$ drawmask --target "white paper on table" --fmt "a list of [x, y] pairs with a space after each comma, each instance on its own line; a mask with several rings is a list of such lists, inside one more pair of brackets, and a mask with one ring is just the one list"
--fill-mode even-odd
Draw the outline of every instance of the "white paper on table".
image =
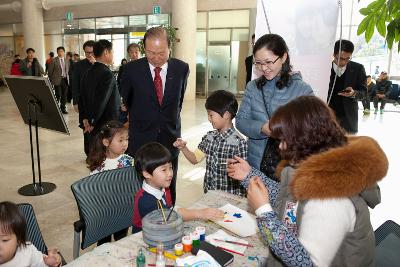
[[254, 235], [257, 233], [258, 229], [255, 216], [239, 208], [228, 203], [225, 206], [218, 208], [226, 213], [223, 220], [215, 221], [214, 222], [232, 232], [242, 237], [246, 237]]
[[243, 239], [237, 238], [228, 234], [224, 231], [220, 230], [210, 235], [206, 235], [206, 241], [217, 247], [221, 247], [238, 252], [244, 254], [245, 251], [247, 247], [245, 246], [229, 243], [222, 241], [218, 241], [214, 239], [216, 239], [232, 241], [241, 243], [245, 244], [249, 244], [248, 243], [247, 241]]

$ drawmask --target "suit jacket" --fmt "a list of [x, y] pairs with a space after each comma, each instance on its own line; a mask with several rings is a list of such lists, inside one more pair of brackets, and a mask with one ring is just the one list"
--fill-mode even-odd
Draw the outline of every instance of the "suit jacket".
[[147, 58], [142, 58], [125, 64], [121, 82], [121, 93], [123, 100], [127, 106], [129, 111], [129, 141], [128, 154], [134, 156], [136, 150], [146, 143], [156, 141], [168, 148], [171, 152], [173, 157], [177, 157], [179, 153], [178, 149], [173, 147], [173, 143], [177, 138], [181, 136], [181, 119], [180, 115], [189, 73], [189, 67], [187, 63], [173, 58], [169, 59], [163, 99], [161, 106], [158, 102], [154, 85]]
[[245, 61], [246, 71], [246, 86], [248, 82], [251, 81], [252, 73], [253, 59], [253, 55], [249, 55], [251, 56], [246, 57]]
[[85, 59], [81, 60], [73, 65], [72, 75], [71, 80], [71, 90], [72, 94], [73, 102], [74, 105], [78, 104], [79, 110], [79, 121], [81, 128], [82, 126], [82, 115], [80, 99], [81, 90], [80, 88], [81, 84], [81, 80], [84, 75], [92, 65], [89, 61], [89, 60], [85, 58]]
[[[348, 87], [352, 87], [355, 91], [354, 97], [343, 97], [342, 99], [345, 116], [350, 125], [349, 124], [350, 129], [344, 129], [351, 133], [358, 133], [358, 100], [362, 100], [364, 98], [367, 91], [367, 82], [365, 70], [363, 65], [355, 62], [351, 61], [347, 64], [345, 74], [344, 89]], [[329, 86], [328, 97], [330, 96], [335, 75], [332, 67]], [[330, 105], [333, 110], [335, 110], [334, 106]]]
[[[48, 75], [51, 82], [54, 86], [56, 86], [60, 85], [62, 77], [62, 71], [61, 67], [60, 58], [59, 57], [55, 57], [49, 65], [48, 70]], [[67, 63], [64, 57], [64, 68], [66, 68], [66, 66]], [[65, 75], [67, 75], [68, 70], [66, 69], [64, 71]]]
[[82, 119], [88, 119], [89, 123], [94, 127], [94, 132], [96, 132], [107, 122], [111, 120], [118, 120], [120, 104], [120, 97], [114, 76], [109, 68], [104, 63], [97, 62], [83, 75], [81, 82], [81, 103], [83, 104], [78, 107], [82, 113]]

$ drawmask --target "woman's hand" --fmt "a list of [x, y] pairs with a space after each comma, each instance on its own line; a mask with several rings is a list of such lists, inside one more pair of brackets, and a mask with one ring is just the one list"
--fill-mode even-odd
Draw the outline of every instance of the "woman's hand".
[[268, 136], [272, 135], [271, 134], [271, 131], [269, 127], [269, 120], [262, 126], [261, 131], [261, 132]]
[[229, 177], [242, 181], [249, 174], [251, 170], [251, 166], [248, 163], [248, 162], [241, 158], [235, 155], [234, 159], [228, 159], [227, 162], [227, 172]]
[[256, 176], [257, 177], [252, 177], [249, 184], [247, 193], [247, 197], [249, 205], [255, 210], [256, 210], [263, 205], [269, 203], [269, 194], [267, 189], [263, 183], [260, 177]]

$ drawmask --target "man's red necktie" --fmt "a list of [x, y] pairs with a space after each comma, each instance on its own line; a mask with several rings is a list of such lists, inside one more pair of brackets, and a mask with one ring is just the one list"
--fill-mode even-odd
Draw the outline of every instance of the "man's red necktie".
[[163, 87], [162, 80], [160, 74], [160, 73], [162, 69], [163, 68], [158, 67], [154, 68], [155, 75], [154, 80], [154, 84], [158, 101], [160, 105], [162, 104], [163, 94]]

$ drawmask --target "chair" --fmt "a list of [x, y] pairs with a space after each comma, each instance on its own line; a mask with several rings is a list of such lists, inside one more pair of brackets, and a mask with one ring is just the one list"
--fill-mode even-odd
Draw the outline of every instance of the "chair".
[[392, 88], [388, 97], [389, 101], [390, 102], [397, 101], [399, 97], [400, 92], [399, 87], [399, 85], [394, 83], [392, 84]]
[[[135, 194], [141, 187], [141, 182], [134, 168], [128, 167], [98, 173], [84, 178], [72, 184], [71, 189], [75, 198], [78, 207], [80, 220], [74, 223], [74, 233], [73, 256], [74, 259], [79, 256], [79, 248], [84, 249], [103, 238], [123, 229], [132, 226], [134, 198]], [[82, 243], [79, 237], [82, 231]]]
[[[47, 254], [48, 251], [39, 227], [32, 205], [27, 203], [20, 203], [22, 204], [17, 204], [18, 208], [21, 213], [25, 218], [27, 226], [27, 239], [40, 251], [44, 254]], [[60, 252], [60, 254], [62, 261], [62, 265], [66, 265], [66, 262]]]
[[400, 260], [400, 255], [399, 251], [400, 245], [400, 225], [390, 220], [388, 220], [380, 226], [375, 230], [375, 234], [376, 252], [375, 250], [376, 258], [376, 267], [386, 267], [399, 266]]

